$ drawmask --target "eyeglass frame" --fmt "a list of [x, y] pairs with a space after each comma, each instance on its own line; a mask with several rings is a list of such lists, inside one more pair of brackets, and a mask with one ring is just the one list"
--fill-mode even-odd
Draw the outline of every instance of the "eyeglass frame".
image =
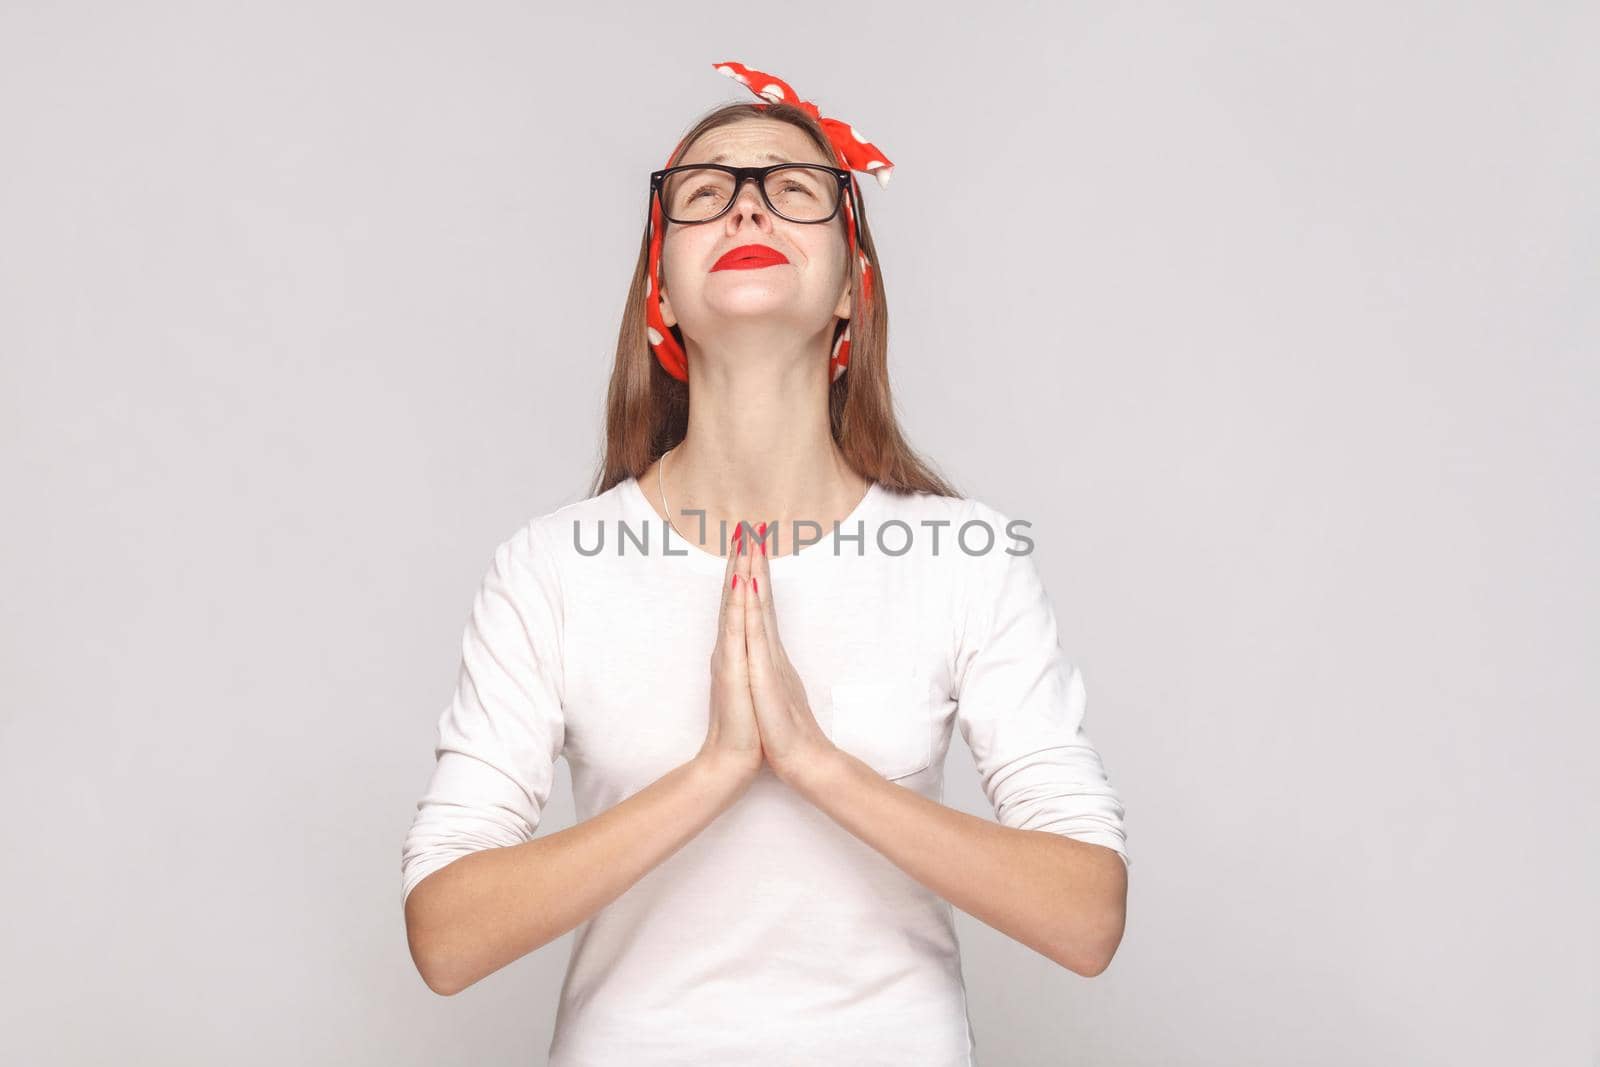
[[[660, 207], [665, 222], [677, 225], [696, 225], [712, 222], [724, 216], [737, 200], [746, 180], [755, 178], [763, 203], [774, 215], [794, 224], [813, 225], [828, 223], [837, 218], [847, 196], [855, 203], [855, 192], [851, 171], [824, 164], [797, 161], [771, 164], [763, 167], [734, 167], [715, 163], [683, 164], [652, 172], [650, 176], [650, 194]], [[830, 172], [839, 182], [841, 195], [837, 198], [834, 209], [827, 217], [816, 220], [798, 220], [785, 215], [773, 205], [765, 187], [765, 180], [769, 174], [778, 169], [800, 167]], [[735, 183], [734, 191], [720, 212], [704, 219], [681, 221], [670, 218], [664, 200], [663, 186], [667, 176], [680, 171], [695, 169], [715, 169], [734, 175]]]

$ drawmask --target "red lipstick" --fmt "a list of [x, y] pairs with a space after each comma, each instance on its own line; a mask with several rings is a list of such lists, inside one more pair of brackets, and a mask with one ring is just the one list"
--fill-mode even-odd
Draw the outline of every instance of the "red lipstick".
[[711, 270], [760, 268], [789, 262], [782, 253], [768, 246], [757, 244], [748, 244], [729, 250], [713, 266]]

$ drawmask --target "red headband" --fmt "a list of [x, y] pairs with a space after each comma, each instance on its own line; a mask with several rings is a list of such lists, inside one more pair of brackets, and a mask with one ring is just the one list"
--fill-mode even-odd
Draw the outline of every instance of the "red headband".
[[[801, 99], [788, 84], [776, 77], [732, 61], [713, 65], [717, 71], [736, 80], [767, 101], [797, 106], [819, 121], [825, 131], [841, 167], [874, 174], [883, 188], [887, 186], [894, 165], [852, 126], [840, 120], [821, 116], [815, 104]], [[659, 264], [663, 237], [663, 221], [658, 200], [653, 196], [648, 232], [650, 238], [646, 298], [647, 338], [661, 366], [677, 380], [688, 381], [686, 355], [669, 328], [665, 325], [660, 304]], [[857, 231], [850, 198], [846, 196], [843, 208], [846, 216], [850, 255], [861, 269], [863, 301], [871, 297], [871, 271], [866, 257], [858, 248]], [[838, 378], [849, 364], [849, 325], [848, 320], [830, 355], [830, 381]], [[682, 147], [681, 141], [669, 157], [668, 166]], [[852, 175], [851, 184], [857, 198], [860, 194]]]

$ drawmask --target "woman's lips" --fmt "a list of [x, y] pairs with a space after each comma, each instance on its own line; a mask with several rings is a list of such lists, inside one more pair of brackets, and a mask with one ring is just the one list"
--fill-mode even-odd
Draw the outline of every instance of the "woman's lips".
[[711, 270], [760, 268], [789, 262], [782, 253], [768, 246], [756, 244], [747, 244], [730, 250], [715, 263]]

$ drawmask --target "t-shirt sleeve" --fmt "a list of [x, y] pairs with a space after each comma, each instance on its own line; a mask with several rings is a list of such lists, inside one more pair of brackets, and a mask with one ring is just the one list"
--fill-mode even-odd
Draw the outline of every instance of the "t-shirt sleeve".
[[1111, 848], [1131, 867], [1125, 841], [1124, 808], [1085, 729], [1086, 691], [1082, 672], [1060, 647], [1055, 613], [1031, 553], [1009, 554], [1019, 548], [1006, 531], [1008, 518], [991, 508], [977, 514], [995, 528], [996, 541], [990, 552], [973, 557], [956, 668], [957, 723], [972, 754], [985, 792], [1002, 826], [1051, 832]]
[[437, 721], [436, 763], [402, 846], [402, 904], [422, 878], [471, 852], [522, 843], [533, 838], [553, 783], [554, 763], [563, 749], [562, 674], [562, 617], [560, 581], [554, 557], [535, 520], [497, 547], [476, 595], [465, 627], [455, 693]]

